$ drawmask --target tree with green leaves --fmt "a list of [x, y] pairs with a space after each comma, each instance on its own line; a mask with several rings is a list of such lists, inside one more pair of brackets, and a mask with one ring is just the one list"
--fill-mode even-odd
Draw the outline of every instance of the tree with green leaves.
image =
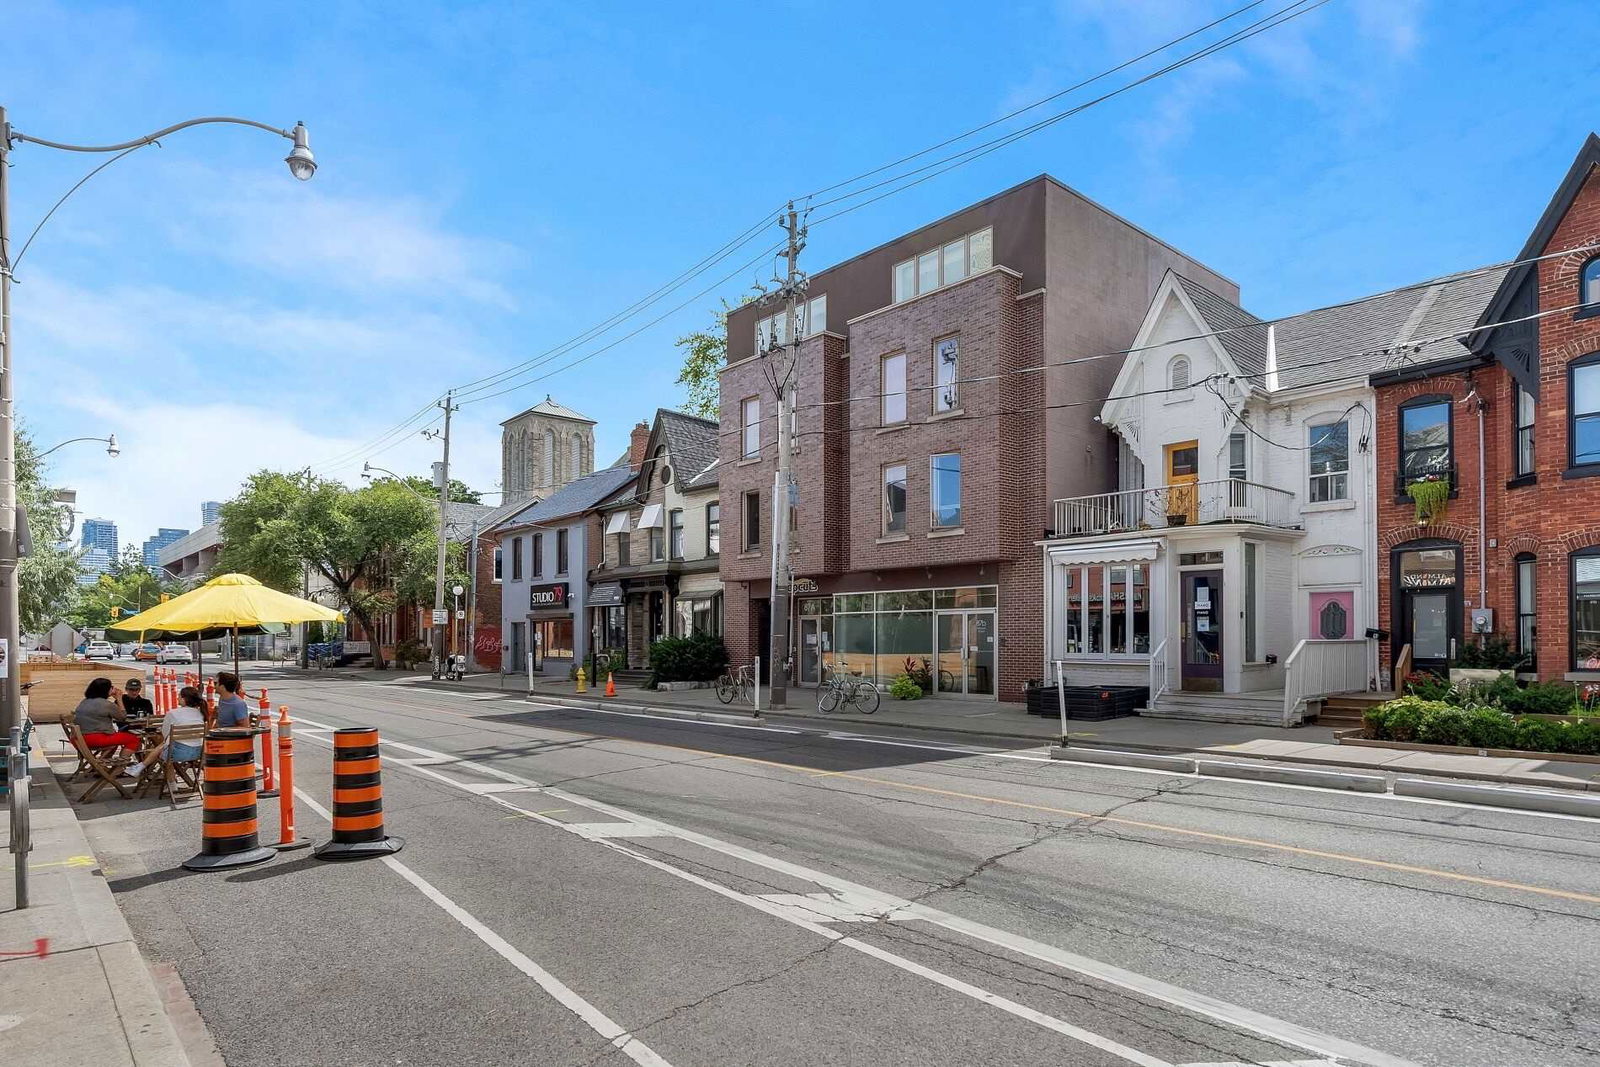
[[715, 419], [719, 417], [720, 395], [718, 373], [726, 361], [726, 319], [729, 308], [725, 302], [723, 308], [715, 313], [713, 327], [705, 331], [695, 331], [678, 338], [675, 344], [683, 353], [683, 362], [675, 383], [685, 388], [687, 398], [681, 409], [702, 418]]
[[[449, 501], [457, 503], [482, 504], [482, 493], [472, 489], [458, 479], [452, 478], [449, 485]], [[438, 491], [432, 480], [421, 476], [414, 475], [405, 477], [404, 482], [421, 495], [430, 499], [437, 499]], [[391, 479], [381, 479], [386, 481]]]
[[[305, 565], [331, 584], [343, 608], [370, 634], [376, 633], [376, 618], [408, 601], [402, 595], [416, 596], [412, 577], [425, 556], [430, 562], [427, 602], [432, 601], [431, 564], [435, 550], [437, 510], [403, 484], [387, 478], [354, 491], [338, 482], [309, 475], [263, 471], [251, 476], [239, 496], [223, 505], [221, 516], [223, 547], [218, 557], [217, 569], [241, 571], [280, 589], [298, 586]], [[373, 662], [381, 670], [385, 665], [380, 647], [374, 641]]]
[[121, 625], [123, 621], [160, 603], [162, 595], [176, 595], [184, 590], [183, 584], [156, 573], [145, 565], [137, 548], [130, 546], [93, 585], [79, 586], [76, 600], [65, 616], [78, 629], [102, 629]]
[[42, 633], [65, 617], [76, 597], [79, 568], [77, 553], [61, 545], [70, 520], [69, 509], [55, 500], [55, 490], [46, 483], [44, 466], [29, 434], [19, 428], [16, 437], [16, 494], [18, 503], [26, 508], [31, 547], [30, 554], [19, 561], [17, 576], [21, 630], [26, 633]]

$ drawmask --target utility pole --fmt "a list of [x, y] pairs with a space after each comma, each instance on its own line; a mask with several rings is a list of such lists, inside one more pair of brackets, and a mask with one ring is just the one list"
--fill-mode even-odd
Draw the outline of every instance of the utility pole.
[[794, 488], [791, 466], [793, 446], [792, 439], [799, 343], [798, 326], [799, 299], [807, 283], [798, 270], [798, 257], [805, 244], [805, 234], [792, 200], [778, 223], [787, 233], [786, 251], [787, 273], [782, 291], [787, 301], [787, 338], [780, 350], [780, 366], [773, 378], [777, 392], [777, 465], [772, 496], [773, 518], [773, 544], [770, 613], [771, 627], [769, 648], [770, 706], [777, 709], [786, 706], [789, 671], [789, 603], [793, 577], [789, 559], [791, 504]]
[[479, 519], [474, 516], [471, 533], [471, 545], [469, 563], [469, 589], [467, 617], [465, 626], [466, 654], [468, 670], [475, 673], [477, 668], [475, 656], [475, 628], [477, 585], [480, 546], [479, 537]]
[[447, 555], [447, 512], [449, 501], [450, 473], [449, 469], [451, 418], [453, 407], [453, 392], [447, 392], [442, 404], [444, 412], [443, 443], [443, 460], [440, 468], [439, 503], [439, 521], [436, 563], [436, 583], [432, 631], [434, 651], [434, 677], [440, 677], [443, 672], [445, 649], [444, 631], [439, 624], [439, 612], [444, 611], [446, 561]]
[[21, 688], [20, 609], [17, 550], [19, 542], [17, 524], [14, 422], [14, 381], [11, 340], [11, 254], [9, 242], [8, 156], [12, 138], [4, 107], [0, 107], [0, 641], [4, 642], [4, 680], [0, 684], [0, 736], [8, 736], [11, 729], [21, 726]]

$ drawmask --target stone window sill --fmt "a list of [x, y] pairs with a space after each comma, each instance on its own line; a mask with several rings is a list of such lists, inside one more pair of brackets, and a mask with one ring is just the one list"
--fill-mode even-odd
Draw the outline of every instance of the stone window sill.
[[929, 416], [926, 422], [935, 422], [958, 417], [965, 415], [964, 409], [959, 407], [946, 411], [938, 412]]
[[1506, 490], [1514, 489], [1537, 484], [1537, 475], [1534, 473], [1528, 473], [1514, 477], [1506, 482]]
[[747, 550], [738, 554], [737, 558], [741, 560], [750, 559], [757, 559], [761, 558], [762, 554], [759, 550]]
[[896, 533], [882, 536], [876, 539], [876, 544], [881, 545], [900, 542], [904, 542], [909, 540], [909, 534], [905, 533]]
[[1356, 507], [1356, 501], [1350, 499], [1342, 500], [1327, 501], [1305, 504], [1302, 508], [1303, 513], [1313, 513], [1352, 510]]
[[964, 527], [952, 527], [950, 528], [938, 528], [930, 530], [926, 535], [929, 538], [940, 538], [961, 536], [965, 534]]
[[1570, 480], [1591, 477], [1600, 475], [1600, 463], [1591, 463], [1570, 467], [1562, 472], [1563, 480]]
[[900, 422], [895, 424], [879, 427], [874, 431], [875, 435], [881, 435], [901, 431], [907, 429], [912, 424], [908, 422]]
[[740, 459], [733, 465], [736, 467], [743, 467], [758, 464], [761, 460], [760, 453]]

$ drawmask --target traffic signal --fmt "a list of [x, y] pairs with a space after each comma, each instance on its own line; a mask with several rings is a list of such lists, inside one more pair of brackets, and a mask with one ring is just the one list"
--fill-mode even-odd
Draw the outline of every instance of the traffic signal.
[[110, 612], [111, 618], [118, 619], [121, 617], [122, 609], [119, 607], [111, 607]]
[[160, 593], [160, 603], [166, 603], [170, 599], [172, 594], [168, 593]]

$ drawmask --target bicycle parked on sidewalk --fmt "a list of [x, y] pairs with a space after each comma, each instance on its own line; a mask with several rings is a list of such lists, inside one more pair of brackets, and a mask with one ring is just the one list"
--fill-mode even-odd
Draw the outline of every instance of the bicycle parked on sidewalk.
[[880, 694], [875, 684], [848, 668], [842, 662], [827, 667], [827, 677], [818, 691], [817, 705], [820, 712], [828, 713], [842, 709], [868, 715], [877, 711], [880, 703]]
[[754, 704], [755, 675], [753, 665], [731, 666], [716, 680], [715, 689], [718, 700], [724, 704], [731, 704], [737, 698], [746, 703]]

